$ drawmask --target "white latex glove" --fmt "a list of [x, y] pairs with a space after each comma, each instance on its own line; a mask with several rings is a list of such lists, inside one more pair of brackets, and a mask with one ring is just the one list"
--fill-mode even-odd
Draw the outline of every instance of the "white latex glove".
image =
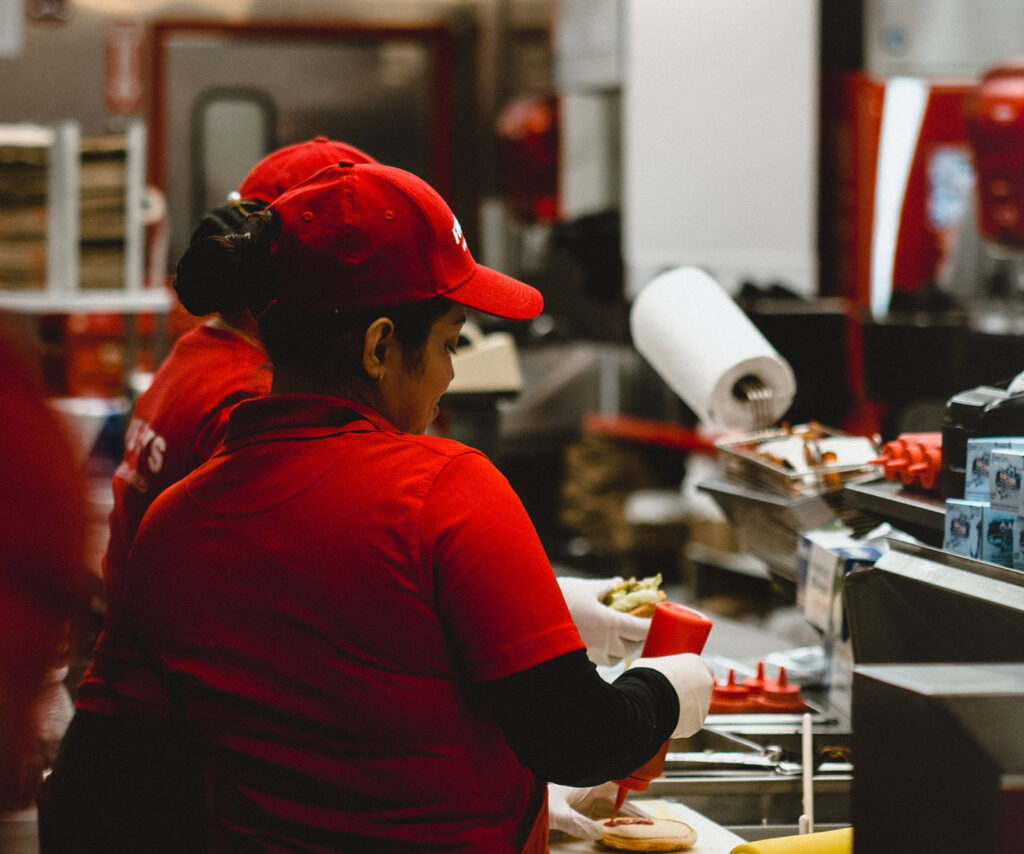
[[700, 729], [709, 710], [714, 682], [713, 672], [700, 656], [692, 653], [637, 659], [631, 669], [642, 667], [656, 670], [666, 676], [677, 692], [679, 703], [679, 718], [671, 737], [676, 738], [690, 736]]
[[50, 768], [56, 757], [60, 744], [74, 714], [74, 705], [67, 688], [60, 682], [52, 682], [44, 690], [40, 698], [37, 713], [37, 733], [40, 755], [39, 759], [44, 768]]
[[[549, 828], [581, 839], [598, 840], [602, 838], [604, 829], [601, 822], [611, 817], [618, 789], [614, 782], [608, 782], [595, 787], [577, 788], [548, 783]], [[648, 814], [627, 800], [620, 810], [620, 815], [625, 816], [651, 818]]]
[[622, 583], [622, 578], [591, 579], [572, 577], [558, 577], [558, 582], [573, 619], [587, 648], [588, 657], [597, 665], [608, 666], [616, 664], [625, 657], [638, 654], [652, 620], [617, 611], [601, 603], [602, 598], [614, 587]]
[[[64, 667], [50, 670], [37, 698], [34, 747], [27, 755], [22, 768], [21, 787], [21, 802], [26, 808], [34, 803], [45, 772], [51, 768], [56, 757], [63, 737], [74, 713], [74, 705], [69, 692], [63, 683], [68, 668]], [[0, 851], [6, 851], [0, 838]]]

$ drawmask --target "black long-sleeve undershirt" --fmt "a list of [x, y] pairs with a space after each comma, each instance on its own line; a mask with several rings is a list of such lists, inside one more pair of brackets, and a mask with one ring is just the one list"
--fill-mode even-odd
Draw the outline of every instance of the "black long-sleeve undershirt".
[[670, 736], [680, 712], [676, 691], [660, 672], [640, 667], [628, 670], [611, 684], [602, 678], [583, 650], [577, 650], [508, 677], [478, 685], [509, 744], [521, 762], [544, 780], [571, 786], [590, 786], [627, 776], [650, 759]]

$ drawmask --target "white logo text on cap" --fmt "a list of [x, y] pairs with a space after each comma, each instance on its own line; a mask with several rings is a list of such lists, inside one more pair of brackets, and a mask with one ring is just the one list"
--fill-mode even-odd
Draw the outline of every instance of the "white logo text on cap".
[[457, 219], [453, 215], [453, 222], [452, 233], [455, 241], [463, 250], [468, 251], [468, 247], [465, 240], [461, 227]]

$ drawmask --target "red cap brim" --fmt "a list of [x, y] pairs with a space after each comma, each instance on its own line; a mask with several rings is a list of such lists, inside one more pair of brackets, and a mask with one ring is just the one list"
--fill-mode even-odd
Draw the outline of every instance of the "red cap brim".
[[543, 310], [543, 297], [537, 289], [510, 276], [476, 263], [474, 272], [467, 281], [443, 295], [455, 302], [491, 315], [512, 320], [528, 320], [537, 317]]

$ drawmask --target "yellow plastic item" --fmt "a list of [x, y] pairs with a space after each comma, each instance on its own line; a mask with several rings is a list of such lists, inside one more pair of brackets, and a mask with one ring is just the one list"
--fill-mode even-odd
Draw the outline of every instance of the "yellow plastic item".
[[767, 839], [742, 844], [732, 849], [731, 854], [853, 854], [853, 827], [834, 830]]

